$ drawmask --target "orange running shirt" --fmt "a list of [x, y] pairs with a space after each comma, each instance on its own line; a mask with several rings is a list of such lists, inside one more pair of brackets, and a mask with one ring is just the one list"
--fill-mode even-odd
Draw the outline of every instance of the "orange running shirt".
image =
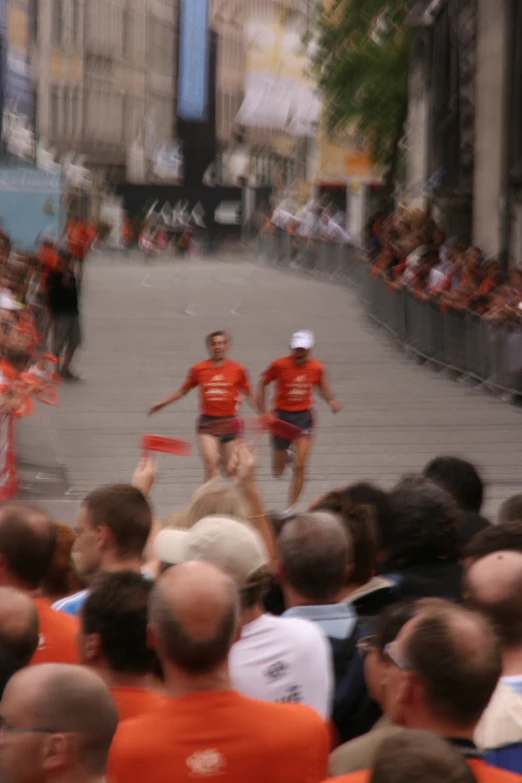
[[200, 692], [167, 700], [166, 706], [157, 711], [120, 724], [111, 747], [107, 778], [112, 783], [194, 783], [195, 779], [221, 780], [232, 783], [318, 783], [326, 776], [329, 747], [329, 736], [325, 724], [312, 708], [296, 704], [279, 704], [251, 699], [232, 690]]
[[130, 687], [112, 687], [110, 691], [117, 710], [118, 716], [120, 722], [134, 718], [152, 712], [166, 705], [166, 698], [153, 691], [144, 688]]
[[[467, 762], [478, 783], [520, 783], [522, 777], [519, 775], [490, 765], [478, 758], [468, 758]], [[325, 783], [369, 783], [371, 775], [371, 770], [363, 770], [328, 779]]]
[[265, 384], [276, 381], [276, 389], [274, 403], [274, 408], [289, 411], [299, 411], [311, 409], [313, 403], [313, 387], [320, 384], [323, 378], [324, 364], [314, 359], [308, 359], [305, 365], [297, 365], [293, 356], [289, 355], [276, 360], [267, 368], [262, 377]]
[[76, 618], [53, 609], [44, 598], [36, 598], [34, 602], [38, 613], [40, 638], [38, 647], [31, 660], [30, 664], [51, 663], [79, 663], [78, 650], [77, 646], [78, 622]]
[[234, 416], [239, 409], [240, 393], [250, 394], [250, 385], [246, 369], [240, 364], [231, 360], [226, 360], [222, 365], [217, 366], [210, 360], [206, 360], [195, 365], [191, 368], [182, 388], [186, 392], [198, 386], [200, 390], [200, 406], [202, 415], [217, 417], [227, 417]]

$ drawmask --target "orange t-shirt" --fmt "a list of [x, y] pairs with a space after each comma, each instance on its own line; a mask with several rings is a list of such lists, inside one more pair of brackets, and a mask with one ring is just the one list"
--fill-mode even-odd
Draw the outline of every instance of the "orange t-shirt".
[[[479, 758], [468, 758], [467, 762], [478, 783], [520, 783], [521, 779], [520, 775], [490, 765]], [[368, 783], [370, 779], [371, 770], [362, 770], [356, 772], [328, 779], [325, 783]]]
[[325, 724], [312, 708], [296, 704], [279, 704], [251, 699], [232, 690], [200, 692], [168, 700], [162, 709], [120, 724], [110, 751], [107, 780], [111, 783], [159, 783], [193, 783], [194, 779], [219, 779], [233, 783], [318, 783], [326, 776], [329, 747], [329, 735]]
[[152, 712], [164, 706], [166, 702], [166, 698], [153, 691], [144, 688], [132, 687], [112, 687], [110, 691], [117, 710], [118, 716], [120, 722], [134, 718]]
[[48, 602], [42, 598], [36, 598], [34, 602], [38, 613], [40, 638], [39, 645], [31, 660], [30, 664], [51, 663], [79, 663], [77, 637], [79, 628], [77, 618], [52, 609]]
[[293, 356], [293, 354], [276, 360], [269, 366], [262, 376], [265, 384], [276, 381], [276, 390], [274, 404], [275, 409], [279, 409], [287, 411], [301, 411], [310, 409], [313, 404], [313, 387], [319, 385], [323, 378], [324, 367], [322, 363], [314, 359], [308, 359], [304, 365], [298, 365]]
[[193, 366], [190, 370], [183, 386], [184, 391], [188, 391], [198, 386], [200, 390], [200, 399], [201, 413], [208, 416], [219, 417], [227, 417], [234, 416], [239, 409], [240, 393], [250, 394], [250, 385], [247, 372], [243, 365], [231, 360], [227, 360], [221, 365], [217, 366], [209, 359]]

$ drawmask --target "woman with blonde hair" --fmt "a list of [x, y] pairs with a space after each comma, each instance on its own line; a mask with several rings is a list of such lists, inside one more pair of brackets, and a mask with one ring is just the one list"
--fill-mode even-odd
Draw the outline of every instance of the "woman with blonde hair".
[[190, 528], [198, 521], [210, 515], [233, 517], [241, 521], [248, 522], [249, 509], [246, 501], [235, 486], [218, 478], [214, 478], [202, 485], [193, 495], [190, 505], [184, 512], [173, 514], [166, 519], [164, 524], [169, 527]]

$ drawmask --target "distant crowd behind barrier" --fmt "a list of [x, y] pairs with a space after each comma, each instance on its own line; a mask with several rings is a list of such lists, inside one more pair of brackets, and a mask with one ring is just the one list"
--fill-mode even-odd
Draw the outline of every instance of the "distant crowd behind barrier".
[[267, 222], [259, 238], [259, 256], [266, 262], [335, 282], [340, 282], [357, 287], [370, 317], [389, 332], [402, 346], [422, 359], [474, 380], [486, 388], [516, 395], [522, 394], [522, 268], [513, 268], [505, 284], [501, 280], [498, 262], [485, 258], [479, 248], [466, 246], [461, 240], [447, 240], [441, 230], [428, 224], [423, 213], [413, 212], [392, 221], [377, 216], [368, 226], [367, 248], [362, 250], [347, 242], [330, 241], [323, 236], [306, 237]]

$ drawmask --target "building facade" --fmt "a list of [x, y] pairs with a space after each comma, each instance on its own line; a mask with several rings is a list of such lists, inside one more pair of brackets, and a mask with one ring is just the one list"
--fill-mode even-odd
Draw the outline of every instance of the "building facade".
[[409, 114], [406, 141], [408, 172], [408, 189], [411, 198], [429, 206], [450, 234], [466, 236], [477, 244], [489, 255], [498, 257], [505, 266], [522, 258], [522, 4], [517, 0], [421, 0], [413, 3], [410, 21], [412, 37]]
[[139, 138], [152, 149], [159, 142], [172, 139], [174, 134], [177, 7], [173, 0], [37, 0], [34, 17], [31, 71], [36, 97], [36, 129], [38, 137], [59, 156], [71, 151], [84, 155], [87, 168], [109, 177], [121, 177], [125, 169], [129, 148]]
[[235, 120], [244, 98], [247, 63], [245, 25], [252, 16], [270, 19], [296, 17], [306, 24], [310, 17], [315, 0], [212, 0], [212, 25], [217, 34], [216, 111], [216, 125], [218, 145], [221, 151], [217, 170], [226, 178], [226, 160], [239, 149], [248, 150], [248, 170], [246, 178], [252, 186], [272, 185], [278, 188], [297, 178], [306, 176], [310, 145], [307, 140], [274, 128], [258, 127], [241, 127]]

